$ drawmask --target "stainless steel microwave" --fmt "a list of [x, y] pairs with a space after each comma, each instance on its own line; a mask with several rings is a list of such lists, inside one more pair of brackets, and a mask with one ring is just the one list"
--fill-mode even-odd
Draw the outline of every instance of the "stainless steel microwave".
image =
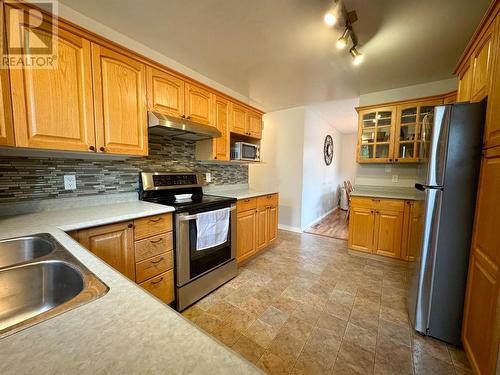
[[259, 161], [260, 157], [259, 146], [254, 144], [242, 142], [236, 142], [231, 149], [231, 160], [255, 161]]

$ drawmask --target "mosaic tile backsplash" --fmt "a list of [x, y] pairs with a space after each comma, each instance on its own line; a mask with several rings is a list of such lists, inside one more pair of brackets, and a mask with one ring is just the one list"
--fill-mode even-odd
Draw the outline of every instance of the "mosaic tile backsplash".
[[[195, 160], [195, 143], [190, 141], [172, 140], [166, 137], [149, 134], [149, 156], [115, 160], [103, 158], [98, 160], [90, 160], [49, 157], [24, 157], [0, 156], [0, 203], [33, 200], [68, 197], [86, 196], [138, 191], [139, 172], [166, 171], [174, 172], [189, 171], [205, 173], [209, 171], [212, 175], [212, 185], [248, 183], [248, 165], [204, 164]], [[64, 190], [63, 178], [64, 174], [76, 174], [77, 184], [77, 190]]]

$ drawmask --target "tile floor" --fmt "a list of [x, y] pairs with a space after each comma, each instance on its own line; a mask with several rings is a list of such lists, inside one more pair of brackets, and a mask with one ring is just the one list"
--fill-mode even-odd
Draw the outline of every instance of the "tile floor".
[[277, 243], [241, 268], [237, 277], [183, 312], [184, 316], [240, 354], [269, 374], [473, 374], [462, 350], [435, 340], [412, 334], [406, 313], [405, 298], [406, 271], [403, 267], [348, 255], [345, 242], [321, 236], [280, 231]]
[[305, 232], [315, 234], [321, 235], [338, 239], [347, 240], [348, 238], [348, 222], [346, 222], [346, 218], [347, 212], [337, 209], [328, 215], [319, 222], [306, 230]]

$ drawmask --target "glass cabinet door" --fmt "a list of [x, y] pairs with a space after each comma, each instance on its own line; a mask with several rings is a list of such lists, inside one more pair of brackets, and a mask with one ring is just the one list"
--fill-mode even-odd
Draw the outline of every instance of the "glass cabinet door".
[[359, 139], [358, 162], [386, 162], [392, 159], [392, 146], [395, 108], [391, 107], [382, 108], [360, 112]]
[[420, 158], [422, 143], [422, 129], [424, 118], [432, 117], [436, 105], [442, 104], [442, 101], [436, 100], [438, 101], [433, 101], [417, 103], [410, 105], [402, 106], [398, 108], [398, 119], [396, 128], [395, 157], [394, 162], [418, 162]]

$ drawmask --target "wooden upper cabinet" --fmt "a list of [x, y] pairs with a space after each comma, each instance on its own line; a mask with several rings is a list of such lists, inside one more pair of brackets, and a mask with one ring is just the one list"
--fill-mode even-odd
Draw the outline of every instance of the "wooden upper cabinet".
[[10, 87], [8, 70], [4, 69], [0, 69], [0, 103], [2, 104], [0, 107], [0, 145], [13, 146], [15, 145], [13, 124], [12, 117], [12, 112], [10, 92]]
[[247, 118], [247, 123], [248, 135], [252, 137], [260, 139], [262, 135], [262, 116], [258, 113], [249, 110]]
[[471, 101], [480, 101], [487, 96], [491, 77], [493, 49], [494, 33], [494, 23], [486, 31], [486, 32], [480, 40], [478, 45], [472, 57], [471, 63], [472, 71], [471, 93], [470, 98]]
[[147, 68], [147, 75], [148, 109], [151, 111], [155, 111], [167, 115], [179, 117], [184, 115], [185, 83], [183, 80], [173, 75], [149, 66]]
[[459, 79], [457, 97], [457, 102], [467, 102], [471, 100], [471, 96], [472, 74], [472, 70], [469, 64], [463, 70], [459, 75]]
[[358, 163], [385, 163], [393, 161], [394, 147], [394, 139], [396, 111], [396, 106], [378, 108], [359, 111], [358, 144], [357, 159]]
[[482, 161], [476, 206], [474, 227], [473, 232], [466, 293], [462, 333], [462, 340], [474, 373], [481, 374], [494, 374], [496, 366], [498, 349], [500, 341], [500, 308], [498, 302], [499, 295], [500, 265], [500, 237], [498, 233], [498, 214], [500, 207], [500, 146], [486, 150]]
[[98, 152], [134, 155], [148, 155], [146, 100], [146, 69], [143, 63], [122, 54], [96, 44], [92, 44], [95, 112], [96, 122]]
[[441, 104], [452, 104], [457, 102], [457, 91], [454, 91], [447, 94], [443, 97], [443, 103]]
[[213, 94], [209, 91], [193, 83], [185, 83], [185, 114], [189, 120], [208, 125], [213, 125]]
[[86, 248], [115, 269], [135, 282], [134, 238], [133, 227], [132, 222], [123, 222], [121, 223], [108, 225], [77, 231], [77, 240]]
[[[41, 148], [47, 149], [77, 151], [92, 151], [95, 147], [95, 134], [93, 105], [92, 98], [92, 82], [91, 49], [89, 41], [59, 28], [57, 38], [52, 42], [57, 43], [58, 53], [57, 68], [53, 69], [49, 68], [44, 69], [27, 67], [20, 69], [11, 69], [10, 77], [16, 145], [20, 147]], [[35, 29], [25, 28], [23, 32], [28, 35], [32, 33], [46, 43], [54, 37], [51, 33], [51, 25], [45, 21], [42, 26]]]
[[496, 24], [495, 48], [493, 49], [492, 66], [492, 76], [489, 93], [488, 100], [485, 134], [485, 147], [492, 147], [500, 145], [500, 65], [500, 17], [497, 17]]
[[220, 132], [221, 132], [222, 136], [213, 140], [213, 147], [214, 159], [221, 160], [230, 160], [230, 141], [229, 137], [230, 115], [230, 102], [227, 100], [217, 96], [214, 96], [214, 119], [215, 125]]
[[231, 132], [238, 133], [236, 134], [246, 135], [247, 131], [247, 109], [244, 107], [234, 103], [232, 103], [231, 114]]

